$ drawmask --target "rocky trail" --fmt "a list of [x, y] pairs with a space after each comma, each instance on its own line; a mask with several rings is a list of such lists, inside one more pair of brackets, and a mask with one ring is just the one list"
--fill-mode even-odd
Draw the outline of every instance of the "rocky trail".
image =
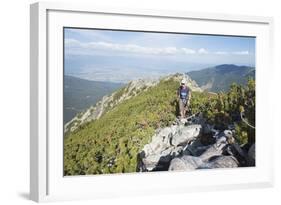
[[228, 168], [244, 167], [255, 166], [255, 144], [249, 145], [244, 145], [240, 146], [236, 141], [235, 136], [234, 126], [229, 126], [229, 129], [225, 130], [217, 130], [211, 125], [206, 123], [200, 112], [183, 120], [176, 119], [172, 126], [157, 130], [150, 143], [145, 145], [138, 155], [137, 171], [141, 172], [156, 171], [189, 171], [197, 169]]

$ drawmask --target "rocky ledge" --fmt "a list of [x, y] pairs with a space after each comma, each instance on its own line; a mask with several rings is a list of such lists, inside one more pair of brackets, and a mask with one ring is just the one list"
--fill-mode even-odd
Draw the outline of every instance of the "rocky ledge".
[[244, 145], [240, 146], [235, 140], [233, 126], [229, 126], [230, 129], [224, 130], [215, 130], [212, 125], [207, 124], [200, 115], [190, 117], [184, 121], [177, 119], [172, 126], [157, 130], [150, 143], [145, 145], [138, 155], [137, 171], [141, 172], [156, 171], [189, 171], [197, 169], [228, 168], [244, 167], [255, 166], [255, 144], [249, 145]]

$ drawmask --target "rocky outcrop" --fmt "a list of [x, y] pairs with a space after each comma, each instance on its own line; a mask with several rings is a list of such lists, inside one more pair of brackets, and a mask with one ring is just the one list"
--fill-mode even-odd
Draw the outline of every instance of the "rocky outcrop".
[[238, 167], [239, 163], [237, 159], [233, 156], [231, 155], [227, 156], [223, 155], [223, 153], [226, 147], [232, 140], [231, 131], [227, 130], [223, 132], [223, 135], [216, 137], [217, 139], [215, 143], [214, 144], [203, 148], [206, 148], [204, 152], [198, 156], [194, 156], [184, 155], [181, 157], [173, 159], [170, 164], [169, 169], [171, 171], [179, 170], [183, 171], [187, 171], [196, 169], [217, 168], [231, 168]]
[[[148, 171], [189, 171], [197, 169], [228, 168], [235, 168], [241, 166], [253, 166], [254, 158], [254, 144], [249, 150], [247, 154], [235, 141], [232, 130], [225, 130], [221, 131], [212, 129], [211, 125], [206, 124], [199, 114], [198, 116], [191, 116], [192, 120], [187, 120], [183, 123], [178, 120], [171, 126], [158, 130], [152, 138], [151, 142], [145, 145], [138, 156], [138, 164], [137, 171], [143, 172]], [[195, 121], [199, 124], [194, 124]]]
[[161, 80], [168, 80], [172, 79], [179, 82], [184, 78], [188, 86], [194, 91], [202, 92], [201, 88], [186, 74], [176, 74], [156, 79], [143, 79], [135, 80], [130, 82], [124, 87], [108, 96], [104, 96], [100, 101], [83, 112], [76, 115], [72, 120], [65, 124], [64, 129], [65, 133], [69, 132], [73, 132], [75, 130], [80, 126], [88, 122], [99, 119], [100, 117], [108, 111], [124, 101], [129, 99], [137, 95], [141, 92], [143, 92], [152, 87], [157, 85]]
[[193, 125], [189, 126], [179, 125], [173, 125], [173, 126], [162, 129], [157, 132], [152, 138], [151, 143], [145, 145], [142, 151], [139, 155], [140, 160], [139, 169], [141, 171], [150, 171], [157, 170], [166, 169], [172, 159], [177, 156], [183, 151], [185, 146], [197, 138], [200, 134], [202, 129], [201, 125]]

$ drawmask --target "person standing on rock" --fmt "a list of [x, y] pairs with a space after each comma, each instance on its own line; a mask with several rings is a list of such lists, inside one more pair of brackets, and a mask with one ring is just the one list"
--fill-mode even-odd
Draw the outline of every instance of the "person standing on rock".
[[183, 79], [179, 88], [177, 93], [179, 100], [179, 108], [180, 116], [182, 119], [186, 117], [186, 112], [188, 109], [189, 104], [191, 96], [191, 92], [190, 88], [186, 85], [186, 81]]

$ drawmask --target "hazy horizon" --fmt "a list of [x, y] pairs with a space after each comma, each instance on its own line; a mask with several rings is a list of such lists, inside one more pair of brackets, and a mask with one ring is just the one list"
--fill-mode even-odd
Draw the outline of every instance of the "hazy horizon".
[[[125, 81], [120, 82], [122, 81], [118, 81], [100, 80], [96, 79], [85, 76], [84, 77], [82, 73], [80, 77], [79, 73], [77, 76], [77, 74], [73, 74], [69, 73], [70, 74], [64, 74], [64, 76], [68, 76], [77, 78], [90, 81], [103, 82], [118, 83], [125, 84], [129, 83], [129, 81], [123, 82]], [[150, 76], [144, 77], [147, 78], [157, 78], [171, 74], [174, 74], [179, 73], [181, 72], [177, 72], [173, 73], [165, 74], [161, 75], [152, 77]], [[206, 67], [198, 69], [188, 71], [188, 72], [197, 71], [198, 71], [210, 68], [212, 67], [208, 67], [204, 68]], [[131, 80], [141, 79], [145, 79], [140, 77], [138, 79], [137, 77]], [[236, 65], [239, 66], [248, 66], [246, 65]], [[255, 67], [250, 65], [249, 66], [249, 67], [253, 67], [255, 70]], [[214, 65], [216, 66], [211, 66], [213, 67], [218, 66], [220, 65]], [[187, 72], [182, 72], [181, 74], [185, 73], [186, 74]], [[224, 64], [219, 64], [222, 65]], [[235, 65], [234, 63], [233, 65]]]

